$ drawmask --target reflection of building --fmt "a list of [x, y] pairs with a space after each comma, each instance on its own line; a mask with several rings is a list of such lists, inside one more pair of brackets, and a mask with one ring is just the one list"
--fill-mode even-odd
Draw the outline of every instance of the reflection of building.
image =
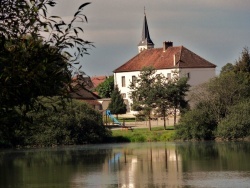
[[[102, 158], [101, 162], [91, 164], [83, 166], [78, 166], [79, 170], [72, 178], [72, 185], [81, 185], [84, 187], [111, 187], [126, 188], [149, 187], [181, 187], [183, 184], [182, 165], [181, 156], [177, 152], [175, 146], [169, 146], [155, 145], [150, 143], [143, 145], [147, 147], [137, 147], [131, 148], [124, 145], [118, 147], [111, 150]], [[104, 149], [101, 153], [106, 152]]]
[[117, 170], [117, 178], [119, 178], [118, 183], [119, 181], [119, 187], [127, 188], [146, 187], [149, 185], [157, 185], [160, 187], [170, 187], [172, 186], [181, 185], [182, 179], [182, 167], [181, 158], [178, 154], [175, 148], [169, 149], [158, 149], [153, 147], [146, 150], [134, 149], [128, 150], [121, 155], [117, 163], [113, 165], [120, 168], [115, 170]]

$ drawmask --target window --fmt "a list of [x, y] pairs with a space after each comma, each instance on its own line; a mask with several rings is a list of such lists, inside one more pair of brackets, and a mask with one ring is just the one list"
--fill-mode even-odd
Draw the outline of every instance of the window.
[[167, 73], [167, 79], [170, 80], [171, 80], [171, 73]]
[[187, 75], [187, 78], [190, 78], [190, 73], [187, 73], [186, 77]]
[[132, 84], [135, 85], [137, 80], [136, 76], [132, 76]]
[[125, 78], [125, 76], [122, 76], [122, 87], [126, 87]]

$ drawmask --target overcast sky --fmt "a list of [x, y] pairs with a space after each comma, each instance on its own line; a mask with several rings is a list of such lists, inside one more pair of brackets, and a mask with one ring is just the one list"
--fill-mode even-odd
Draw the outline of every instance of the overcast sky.
[[95, 48], [89, 50], [90, 55], [84, 56], [81, 60], [82, 69], [88, 76], [111, 75], [112, 71], [126, 62], [138, 53], [137, 46], [141, 38], [144, 14], [144, 7], [145, 5], [148, 24], [151, 38], [155, 44], [155, 47], [162, 47], [163, 41], [172, 41], [175, 46], [184, 46], [212, 63], [217, 64], [217, 75], [222, 67], [228, 62], [233, 63], [239, 58], [240, 54], [244, 47], [250, 47], [250, 0], [137, 0], [94, 0], [90, 1], [76, 0], [58, 0], [56, 6], [51, 10], [51, 14], [60, 16], [67, 20], [71, 18], [81, 4], [87, 2], [92, 3], [84, 8], [84, 13], [88, 18], [88, 23], [84, 23], [82, 27], [84, 31], [83, 39], [94, 42]]

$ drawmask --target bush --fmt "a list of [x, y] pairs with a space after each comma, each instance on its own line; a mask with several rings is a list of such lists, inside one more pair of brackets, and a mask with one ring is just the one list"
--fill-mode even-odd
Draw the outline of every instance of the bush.
[[229, 114], [218, 124], [217, 135], [219, 137], [223, 139], [229, 139], [229, 140], [242, 138], [246, 137], [250, 135], [250, 115], [249, 117], [250, 111], [250, 100], [248, 100], [239, 103], [229, 109]]
[[12, 112], [13, 121], [9, 118], [5, 119], [1, 116], [0, 142], [0, 146], [36, 146], [68, 145], [74, 144], [97, 143], [104, 142], [106, 138], [111, 136], [111, 132], [104, 127], [101, 114], [83, 102], [74, 100], [70, 102], [64, 101], [64, 106], [61, 100], [57, 100], [57, 98], [53, 98], [51, 101], [47, 99], [42, 101], [46, 109], [39, 111], [34, 111], [27, 113], [28, 119], [24, 120], [18, 111]]
[[65, 107], [56, 105], [56, 111], [52, 108], [47, 108], [45, 111], [37, 113], [34, 112], [30, 114], [34, 120], [31, 126], [33, 126], [34, 130], [27, 141], [28, 145], [57, 145], [61, 145], [78, 144], [104, 142], [105, 138], [111, 135], [110, 131], [104, 127], [102, 120], [102, 115], [95, 110], [90, 107], [85, 103], [80, 101], [72, 100], [72, 102], [68, 102]]
[[177, 139], [190, 140], [194, 139], [195, 140], [210, 140], [215, 138], [214, 132], [216, 128], [217, 125], [214, 116], [207, 109], [203, 107], [204, 108], [200, 109], [199, 108], [189, 111], [181, 117], [179, 124], [176, 127], [176, 137]]
[[20, 132], [21, 133], [23, 129], [21, 125], [21, 120], [22, 118], [20, 114], [16, 110], [12, 110], [7, 110], [6, 111], [2, 110], [0, 110], [0, 147], [10, 147], [14, 145], [18, 145], [18, 144], [23, 142], [23, 136], [20, 136]]

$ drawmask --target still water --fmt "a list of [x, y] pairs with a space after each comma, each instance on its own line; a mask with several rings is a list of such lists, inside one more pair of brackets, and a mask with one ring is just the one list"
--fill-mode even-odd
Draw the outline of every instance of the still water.
[[168, 187], [173, 188], [212, 187], [210, 188], [219, 187], [231, 188], [240, 187], [250, 187], [250, 142], [222, 142], [218, 143], [212, 142], [185, 142], [175, 143], [169, 142], [167, 143], [142, 143], [122, 144], [92, 145], [65, 147], [61, 147], [45, 149], [7, 150], [0, 150], [0, 187], [3, 188], [163, 188]]

